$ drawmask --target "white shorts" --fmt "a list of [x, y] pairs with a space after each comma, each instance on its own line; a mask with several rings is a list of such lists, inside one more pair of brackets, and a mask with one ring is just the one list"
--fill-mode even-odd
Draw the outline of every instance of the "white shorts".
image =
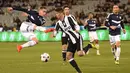
[[91, 31], [90, 33], [89, 31], [89, 36], [90, 42], [93, 42], [94, 40], [98, 40], [98, 37], [96, 31]]
[[30, 22], [23, 22], [20, 27], [20, 30], [23, 36], [29, 40], [30, 40], [35, 37], [37, 36], [34, 34], [34, 26], [36, 25]]
[[120, 41], [120, 35], [114, 35], [116, 36], [109, 35], [110, 44], [112, 45], [116, 43], [118, 41]]

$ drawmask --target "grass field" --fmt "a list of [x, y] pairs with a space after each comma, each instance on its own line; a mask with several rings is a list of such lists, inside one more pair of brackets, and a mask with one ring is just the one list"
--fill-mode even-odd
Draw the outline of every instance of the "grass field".
[[[33, 47], [26, 48], [24, 49], [19, 53], [16, 51], [16, 45], [24, 43], [24, 42], [19, 43], [15, 42], [1, 42], [0, 45], [0, 73], [76, 73], [74, 69], [71, 67], [69, 63], [68, 63], [65, 65], [62, 64], [61, 51], [61, 43], [59, 42], [41, 42], [37, 45]], [[78, 57], [76, 53], [75, 59], [83, 72], [84, 73], [130, 73], [130, 41], [122, 41], [122, 49], [120, 61], [120, 65], [115, 65], [114, 62], [113, 56], [110, 49], [109, 41], [102, 41], [101, 40], [100, 45], [101, 56], [96, 56], [96, 51], [95, 49], [91, 49], [90, 54], [83, 57]], [[40, 61], [40, 54], [44, 53], [45, 52], [46, 52], [50, 54], [51, 58], [49, 61], [50, 62], [45, 63]], [[84, 45], [88, 43], [89, 42], [85, 41]]]

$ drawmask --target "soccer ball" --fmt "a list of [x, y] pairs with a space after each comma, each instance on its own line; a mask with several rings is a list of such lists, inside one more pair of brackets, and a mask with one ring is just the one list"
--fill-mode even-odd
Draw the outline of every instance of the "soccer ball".
[[48, 53], [45, 53], [41, 54], [41, 61], [44, 62], [48, 62], [50, 59], [50, 55]]

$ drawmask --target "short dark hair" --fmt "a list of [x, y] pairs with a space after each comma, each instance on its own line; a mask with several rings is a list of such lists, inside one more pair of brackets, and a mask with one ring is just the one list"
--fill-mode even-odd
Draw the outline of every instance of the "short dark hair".
[[61, 8], [56, 8], [55, 11], [61, 13], [63, 13], [63, 9]]
[[64, 6], [63, 9], [67, 8], [71, 8], [68, 6]]
[[40, 7], [38, 8], [40, 9], [48, 9], [46, 7], [42, 6]]

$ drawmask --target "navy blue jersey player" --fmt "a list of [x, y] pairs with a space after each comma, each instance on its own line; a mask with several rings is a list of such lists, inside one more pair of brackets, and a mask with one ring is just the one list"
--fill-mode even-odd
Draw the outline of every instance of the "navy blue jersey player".
[[[84, 27], [88, 27], [88, 30], [90, 42], [94, 49], [95, 47], [97, 50], [97, 55], [100, 55], [99, 48], [98, 37], [96, 31], [97, 27], [97, 23], [96, 19], [92, 18], [94, 17], [94, 15], [91, 11], [88, 15], [88, 17], [85, 21]], [[89, 52], [88, 50], [87, 55]]]
[[[28, 42], [22, 45], [18, 45], [17, 48], [18, 52], [20, 52], [22, 48], [23, 49], [25, 47], [33, 46], [38, 43], [38, 38], [37, 40], [36, 36], [33, 31], [36, 30], [43, 31], [44, 32], [48, 32], [48, 29], [47, 31], [45, 27], [41, 27], [45, 22], [45, 20], [43, 16], [46, 16], [47, 9], [44, 7], [40, 7], [38, 11], [33, 10], [29, 9], [27, 9], [16, 7], [9, 7], [8, 10], [10, 11], [14, 10], [21, 11], [26, 13], [28, 17], [27, 20], [22, 23], [20, 27], [20, 30], [23, 36], [29, 40]], [[51, 31], [50, 28], [49, 30]]]
[[123, 22], [123, 18], [119, 13], [119, 7], [116, 5], [114, 5], [113, 8], [113, 13], [110, 13], [107, 17], [105, 24], [108, 28], [109, 26], [109, 36], [111, 47], [111, 49], [115, 59], [115, 64], [119, 64], [120, 50], [121, 50], [120, 47], [120, 39], [121, 31], [122, 29], [124, 34], [126, 32], [124, 28]]

